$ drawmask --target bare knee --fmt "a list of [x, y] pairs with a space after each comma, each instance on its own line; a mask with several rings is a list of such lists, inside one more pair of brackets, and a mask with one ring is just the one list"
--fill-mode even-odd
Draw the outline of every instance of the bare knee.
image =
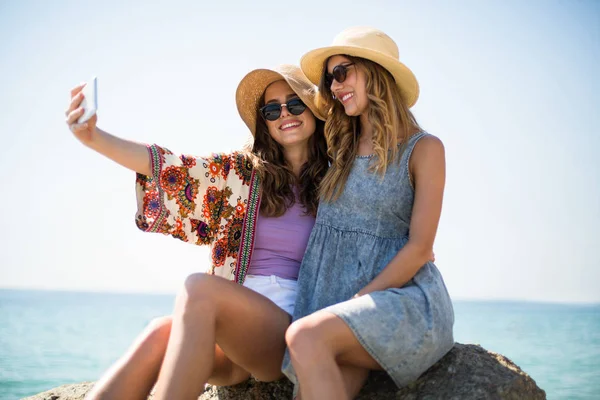
[[223, 278], [203, 273], [196, 273], [188, 276], [185, 281], [183, 290], [180, 296], [185, 298], [188, 301], [201, 301], [214, 296], [216, 290], [218, 290], [218, 286]]
[[215, 297], [215, 286], [217, 286], [219, 282], [215, 280], [223, 279], [203, 273], [196, 273], [188, 276], [185, 281], [184, 286], [178, 297], [178, 301], [188, 305], [209, 301]]
[[198, 315], [209, 316], [216, 312], [216, 302], [219, 297], [217, 292], [221, 278], [201, 273], [195, 273], [187, 277], [182, 289], [177, 296], [176, 305], [176, 314], [185, 319], [190, 318], [195, 320]]
[[170, 335], [172, 323], [172, 318], [168, 316], [153, 319], [146, 328], [137, 347], [142, 356], [146, 358], [163, 358], [167, 347]]
[[147, 340], [155, 344], [160, 344], [164, 343], [166, 345], [169, 339], [172, 325], [172, 316], [164, 316], [155, 318], [149, 323], [146, 329], [147, 333]]
[[285, 339], [292, 359], [296, 362], [303, 362], [310, 363], [316, 360], [327, 351], [327, 347], [322, 339], [322, 334], [319, 325], [313, 323], [305, 317], [292, 323], [286, 332]]

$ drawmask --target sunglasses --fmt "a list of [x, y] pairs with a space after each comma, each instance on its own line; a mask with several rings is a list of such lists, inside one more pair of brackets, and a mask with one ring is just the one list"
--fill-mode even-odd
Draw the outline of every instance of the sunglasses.
[[348, 70], [350, 66], [354, 65], [354, 63], [347, 63], [345, 64], [341, 64], [334, 67], [331, 74], [326, 72], [324, 77], [326, 86], [328, 88], [330, 88], [332, 84], [334, 79], [339, 83], [343, 83], [346, 79]]
[[269, 103], [259, 109], [260, 112], [264, 119], [270, 121], [274, 121], [280, 118], [283, 107], [286, 107], [289, 113], [293, 115], [300, 115], [305, 111], [307, 107], [301, 99], [297, 98], [293, 98], [286, 103], [281, 104], [277, 103]]

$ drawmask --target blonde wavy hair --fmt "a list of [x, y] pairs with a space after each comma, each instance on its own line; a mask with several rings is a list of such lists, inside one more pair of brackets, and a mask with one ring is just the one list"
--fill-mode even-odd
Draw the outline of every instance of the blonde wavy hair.
[[[373, 128], [374, 157], [370, 160], [370, 170], [383, 177], [389, 165], [395, 160], [399, 160], [410, 136], [421, 129], [412, 113], [403, 100], [399, 89], [390, 73], [380, 65], [369, 60], [345, 55], [355, 66], [357, 73], [359, 69], [365, 73], [368, 102], [368, 119]], [[319, 86], [319, 105], [329, 110], [324, 130], [331, 166], [320, 184], [320, 195], [323, 201], [332, 201], [337, 200], [343, 191], [355, 158], [357, 154], [360, 131], [359, 117], [353, 117], [346, 115], [342, 104], [334, 98], [329, 86], [324, 82], [328, 59], [323, 64], [323, 73]]]

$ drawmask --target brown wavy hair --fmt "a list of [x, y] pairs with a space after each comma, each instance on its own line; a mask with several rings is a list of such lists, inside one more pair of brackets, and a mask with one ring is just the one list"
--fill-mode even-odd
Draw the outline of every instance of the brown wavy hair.
[[[284, 156], [283, 147], [272, 138], [263, 117], [257, 112], [255, 138], [253, 142], [246, 144], [245, 149], [260, 179], [261, 193], [261, 212], [270, 217], [280, 217], [295, 203], [295, 197], [291, 187], [296, 184], [299, 188], [299, 200], [306, 209], [306, 213], [315, 216], [318, 208], [319, 186], [327, 170], [329, 161], [327, 154], [327, 147], [324, 135], [324, 122], [315, 117], [316, 126], [315, 131], [308, 142], [309, 150], [308, 160], [302, 167], [300, 176], [296, 177], [293, 172], [292, 167], [286, 160]], [[264, 105], [264, 97], [259, 104]]]
[[[366, 59], [344, 55], [354, 64], [355, 68], [364, 71], [366, 79], [366, 91], [368, 99], [368, 119], [373, 128], [373, 144], [375, 157], [371, 159], [370, 170], [383, 176], [392, 160], [399, 160], [405, 148], [407, 140], [410, 136], [421, 129], [412, 113], [402, 98], [401, 93], [392, 75], [384, 68], [378, 64]], [[329, 86], [325, 83], [325, 75], [328, 59], [323, 65], [323, 73], [319, 86], [320, 96], [319, 101], [329, 110], [325, 128], [325, 136], [328, 147], [328, 153], [332, 163], [320, 186], [320, 194], [325, 201], [335, 201], [343, 191], [354, 160], [357, 154], [360, 131], [359, 116], [353, 117], [346, 115], [342, 104], [334, 98]]]

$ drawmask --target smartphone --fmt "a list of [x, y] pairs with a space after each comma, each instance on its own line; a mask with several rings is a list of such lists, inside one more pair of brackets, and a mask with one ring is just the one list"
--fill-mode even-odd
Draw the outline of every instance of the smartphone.
[[82, 90], [84, 98], [81, 105], [84, 109], [84, 112], [82, 116], [80, 116], [77, 122], [81, 124], [88, 120], [96, 113], [98, 105], [97, 100], [97, 78], [93, 77], [91, 81], [86, 84]]

